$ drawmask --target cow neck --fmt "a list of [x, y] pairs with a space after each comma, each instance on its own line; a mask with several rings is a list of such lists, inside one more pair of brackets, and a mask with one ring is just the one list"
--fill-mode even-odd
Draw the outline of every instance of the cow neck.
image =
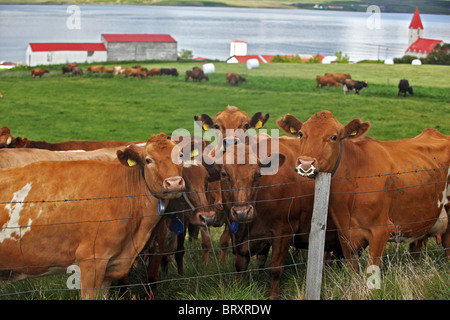
[[340, 143], [340, 152], [336, 163], [332, 171], [331, 170], [331, 175], [332, 177], [337, 170], [339, 166], [341, 159], [341, 158], [343, 151], [343, 140], [341, 140]]
[[145, 178], [145, 171], [144, 166], [141, 166], [141, 175], [147, 188], [150, 193], [154, 198], [158, 199], [159, 203], [158, 210], [158, 214], [160, 215], [164, 214], [168, 203], [168, 200], [163, 199], [155, 195], [151, 190]]

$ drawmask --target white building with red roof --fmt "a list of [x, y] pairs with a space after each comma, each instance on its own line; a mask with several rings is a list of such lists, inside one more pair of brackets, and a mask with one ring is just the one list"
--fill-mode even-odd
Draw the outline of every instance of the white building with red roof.
[[26, 62], [28, 66], [46, 65], [50, 65], [72, 63], [87, 63], [102, 62], [107, 60], [107, 49], [103, 43], [29, 43], [29, 44], [26, 50]]
[[441, 44], [444, 42], [441, 40], [427, 39], [423, 37], [424, 32], [424, 28], [421, 20], [420, 15], [418, 8], [416, 8], [413, 17], [409, 26], [408, 44], [408, 48], [405, 52], [406, 56], [407, 55], [415, 56], [420, 58], [425, 57], [432, 52], [437, 44]]
[[101, 43], [29, 43], [26, 52], [26, 62], [28, 66], [46, 65], [50, 65], [72, 63], [91, 63], [111, 61], [133, 61], [156, 60], [162, 60], [177, 61], [177, 42], [170, 35], [164, 34], [101, 34]]

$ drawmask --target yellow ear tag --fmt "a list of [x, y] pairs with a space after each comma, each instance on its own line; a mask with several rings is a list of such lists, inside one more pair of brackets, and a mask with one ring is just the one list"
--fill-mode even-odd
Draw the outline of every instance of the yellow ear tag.
[[131, 167], [136, 165], [137, 164], [136, 161], [133, 160], [129, 158], [127, 161], [128, 165]]
[[259, 119], [255, 126], [255, 129], [258, 129], [263, 127], [262, 121], [260, 120]]
[[357, 131], [356, 130], [350, 133], [348, 134], [352, 136], [357, 134]]
[[294, 134], [298, 132], [294, 129], [296, 128], [290, 127], [290, 132]]
[[210, 126], [205, 123], [203, 124], [203, 128], [205, 131], [210, 129]]
[[191, 158], [197, 156], [199, 154], [198, 149], [193, 149], [195, 150], [191, 151], [191, 155], [190, 153]]

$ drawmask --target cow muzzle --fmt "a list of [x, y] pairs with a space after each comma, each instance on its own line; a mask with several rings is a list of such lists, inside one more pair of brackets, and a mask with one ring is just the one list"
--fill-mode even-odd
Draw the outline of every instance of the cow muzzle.
[[165, 197], [169, 199], [172, 199], [177, 198], [181, 196], [183, 191], [185, 191], [185, 183], [184, 179], [180, 176], [175, 176], [167, 178], [163, 181], [163, 183], [162, 192]]
[[213, 211], [202, 211], [197, 213], [196, 214], [198, 223], [201, 225], [210, 226], [214, 224], [215, 220], [215, 212]]
[[236, 222], [244, 223], [252, 221], [255, 217], [255, 211], [253, 206], [251, 205], [240, 205], [238, 206], [233, 206], [230, 211], [231, 216], [231, 220], [235, 221]]
[[313, 177], [316, 172], [318, 172], [317, 163], [316, 159], [308, 157], [299, 157], [297, 160], [297, 164], [296, 168], [295, 168], [298, 174], [304, 177]]

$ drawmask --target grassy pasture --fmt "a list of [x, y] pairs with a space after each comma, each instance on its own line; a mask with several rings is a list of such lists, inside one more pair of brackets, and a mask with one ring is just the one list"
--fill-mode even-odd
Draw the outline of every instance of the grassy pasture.
[[[250, 114], [257, 112], [271, 113], [266, 129], [278, 129], [274, 121], [288, 112], [305, 122], [313, 113], [326, 109], [331, 111], [343, 125], [356, 118], [371, 122], [370, 136], [376, 139], [387, 140], [414, 137], [425, 128], [438, 128], [443, 134], [450, 135], [450, 84], [447, 80], [450, 66], [425, 66], [364, 64], [336, 65], [304, 64], [264, 64], [257, 69], [249, 70], [242, 64], [215, 63], [216, 73], [209, 74], [210, 82], [184, 82], [184, 73], [199, 63], [145, 62], [140, 65], [147, 67], [177, 67], [180, 77], [155, 77], [142, 80], [103, 74], [88, 75], [77, 77], [62, 75], [59, 66], [49, 68], [51, 73], [36, 79], [31, 78], [29, 68], [0, 72], [0, 91], [3, 95], [0, 104], [2, 119], [0, 125], [10, 127], [13, 135], [52, 142], [77, 139], [92, 140], [110, 139], [130, 141], [147, 139], [152, 134], [162, 132], [169, 134], [178, 127], [193, 131], [193, 116], [205, 113], [213, 116], [228, 105], [234, 105]], [[450, 299], [450, 267], [441, 249], [431, 238], [427, 248], [417, 264], [409, 258], [406, 245], [389, 244], [382, 272], [382, 287], [377, 290], [367, 290], [365, 274], [357, 275], [343, 267], [337, 268], [326, 267], [321, 299]], [[189, 299], [266, 299], [270, 284], [267, 270], [257, 271], [256, 263], [252, 262], [242, 284], [235, 280], [233, 257], [230, 248], [225, 265], [219, 262], [218, 239], [222, 230], [212, 229], [215, 250], [210, 253], [210, 263], [205, 267], [201, 261], [201, 248], [199, 240], [186, 241], [185, 273], [183, 277], [177, 276], [174, 264], [170, 265], [168, 274], [161, 273], [157, 298], [170, 300]], [[67, 290], [66, 283], [68, 275], [59, 275], [13, 283], [0, 282], [0, 299], [79, 299], [79, 292]], [[306, 253], [292, 250], [286, 262], [286, 268], [282, 278], [281, 289], [284, 299], [303, 299], [305, 294]], [[353, 93], [343, 94], [342, 88], [316, 88], [315, 76], [327, 72], [350, 72], [354, 80], [368, 80], [369, 84], [358, 96]], [[147, 299], [141, 284], [142, 270], [132, 270], [133, 295], [138, 299]], [[415, 96], [397, 97], [397, 83], [402, 78], [408, 78], [414, 89]], [[234, 87], [225, 83], [225, 74], [228, 70], [239, 73], [247, 78], [247, 83]], [[119, 298], [117, 289], [112, 289], [111, 299]], [[136, 62], [120, 64], [130, 66]]]

